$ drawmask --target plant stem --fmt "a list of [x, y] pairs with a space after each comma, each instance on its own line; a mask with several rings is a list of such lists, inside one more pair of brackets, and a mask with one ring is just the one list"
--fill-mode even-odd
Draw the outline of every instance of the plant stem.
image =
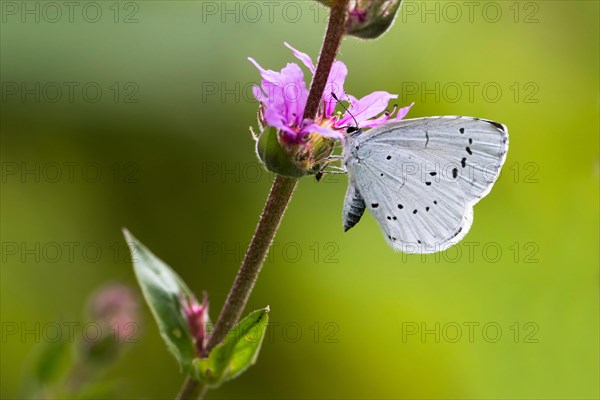
[[[202, 356], [206, 357], [215, 346], [220, 343], [239, 320], [254, 286], [266, 256], [299, 179], [278, 175], [275, 179], [264, 209], [249, 247], [208, 342]], [[344, 35], [348, 0], [333, 0], [327, 29], [316, 70], [311, 84], [303, 117], [307, 119], [312, 119], [316, 116], [329, 75], [332, 66]], [[188, 377], [181, 389], [177, 399], [202, 399], [208, 390], [207, 386]]]
[[345, 26], [347, 15], [347, 6], [350, 0], [333, 0], [331, 6], [331, 10], [326, 33], [319, 58], [316, 70], [311, 85], [303, 117], [313, 119], [316, 115], [326, 86], [330, 71], [342, 41], [345, 31]]
[[203, 398], [207, 391], [208, 387], [202, 383], [198, 381], [194, 380], [189, 377], [187, 377], [181, 389], [176, 398], [178, 400], [190, 400], [199, 398]]
[[297, 183], [297, 178], [293, 178], [277, 175], [274, 182], [266, 204], [251, 242], [238, 273], [214, 328], [205, 350], [205, 357], [216, 345], [221, 342], [238, 321], [241, 315], [255, 283], [278, 227]]
[[[249, 247], [227, 298], [204, 351], [201, 357], [206, 357], [215, 346], [220, 343], [239, 320], [262, 267], [263, 263], [284, 213], [297, 183], [298, 179], [277, 175], [275, 179], [264, 209]], [[176, 399], [191, 399], [202, 398], [208, 389], [205, 385], [188, 377]]]

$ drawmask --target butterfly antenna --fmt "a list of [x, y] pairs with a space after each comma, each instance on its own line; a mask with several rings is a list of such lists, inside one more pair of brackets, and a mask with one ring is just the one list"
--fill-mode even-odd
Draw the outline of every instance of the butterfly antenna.
[[357, 130], [359, 129], [359, 125], [356, 119], [352, 113], [350, 112], [348, 108], [344, 106], [334, 92], [331, 92], [332, 97], [336, 100], [339, 105], [351, 116], [354, 121], [355, 125], [355, 130]]

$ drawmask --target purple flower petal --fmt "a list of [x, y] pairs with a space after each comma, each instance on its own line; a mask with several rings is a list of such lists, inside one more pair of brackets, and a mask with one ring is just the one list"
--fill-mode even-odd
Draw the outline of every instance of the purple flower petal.
[[281, 90], [278, 95], [283, 102], [285, 107], [285, 111], [286, 121], [298, 124], [301, 122], [307, 100], [308, 92], [304, 78], [303, 72], [297, 64], [289, 63], [281, 72]]
[[359, 127], [362, 128], [374, 128], [381, 125], [385, 124], [388, 121], [390, 117], [386, 114], [382, 114], [380, 117], [361, 122], [359, 123]]
[[294, 48], [286, 42], [284, 42], [284, 45], [290, 49], [296, 58], [298, 58], [310, 71], [310, 72], [314, 74], [316, 69], [311, 58], [305, 53], [299, 51]]
[[256, 85], [254, 85], [252, 89], [253, 95], [257, 101], [262, 102], [264, 102], [266, 98], [266, 95], [260, 87]]
[[334, 112], [337, 102], [331, 93], [334, 93], [338, 99], [343, 100], [345, 96], [344, 87], [345, 80], [348, 74], [348, 70], [344, 63], [340, 61], [335, 61], [330, 72], [323, 96], [323, 99], [325, 103], [325, 116], [328, 117]]
[[[364, 97], [352, 104], [350, 111], [359, 123], [363, 122], [379, 114], [385, 110], [390, 100], [398, 97], [396, 96], [384, 91], [377, 91], [379, 92], [374, 92]], [[343, 118], [351, 117], [348, 115]]]
[[285, 115], [281, 113], [279, 109], [270, 106], [265, 108], [264, 115], [265, 122], [270, 126], [274, 127], [280, 130], [285, 131], [289, 133], [294, 133], [294, 131], [290, 129], [289, 124], [286, 120]]
[[374, 128], [378, 126], [382, 125], [388, 122], [395, 122], [399, 121], [405, 117], [411, 108], [414, 104], [414, 102], [410, 105], [397, 110], [395, 118], [390, 114], [384, 114], [377, 118], [366, 121], [360, 124], [360, 128]]
[[[272, 121], [283, 119], [284, 121], [272, 126], [278, 127], [282, 124], [287, 127], [291, 125], [298, 125], [301, 120], [304, 110], [308, 93], [304, 79], [304, 75], [301, 69], [297, 64], [289, 63], [279, 72], [263, 69], [254, 59], [248, 58], [259, 70], [263, 79], [261, 83], [261, 89], [253, 88], [253, 93], [256, 99], [265, 104], [266, 110], [265, 115], [269, 115]], [[270, 124], [269, 120], [265, 120]]]
[[343, 133], [338, 130], [333, 129], [322, 126], [317, 124], [312, 123], [305, 126], [302, 130], [303, 134], [314, 132], [319, 134], [322, 136], [334, 139], [343, 139]]
[[268, 81], [275, 81], [278, 79], [279, 73], [276, 72], [271, 70], [266, 70], [261, 67], [256, 61], [253, 57], [248, 57], [248, 60], [254, 64], [259, 70], [260, 73], [263, 78], [264, 79]]

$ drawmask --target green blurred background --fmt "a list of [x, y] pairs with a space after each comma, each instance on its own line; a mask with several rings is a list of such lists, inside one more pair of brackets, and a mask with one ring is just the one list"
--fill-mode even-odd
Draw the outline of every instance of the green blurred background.
[[[247, 309], [271, 305], [273, 326], [256, 366], [238, 379], [209, 394], [209, 398], [494, 398], [599, 398], [599, 319], [598, 315], [599, 227], [599, 3], [595, 1], [476, 2], [471, 14], [464, 2], [407, 2], [391, 31], [378, 41], [345, 40], [339, 56], [349, 67], [346, 91], [359, 97], [378, 89], [400, 94], [399, 104], [416, 103], [408, 117], [463, 114], [497, 120], [509, 126], [510, 150], [502, 175], [490, 195], [475, 207], [475, 222], [464, 243], [440, 256], [407, 256], [390, 250], [371, 215], [344, 235], [340, 215], [347, 178], [334, 175], [319, 183], [308, 177], [298, 187]], [[248, 127], [255, 124], [257, 105], [250, 95], [249, 85], [258, 81], [258, 72], [245, 58], [252, 55], [266, 68], [279, 69], [293, 60], [284, 40], [316, 59], [325, 27], [326, 10], [312, 2], [203, 2], [199, 1], [77, 2], [71, 17], [64, 5], [60, 18], [45, 2], [2, 2], [1, 81], [2, 226], [1, 309], [3, 329], [0, 385], [2, 398], [20, 398], [24, 375], [36, 350], [35, 335], [5, 335], [7, 323], [34, 329], [36, 323], [83, 320], [82, 309], [90, 293], [107, 282], [135, 283], [120, 230], [124, 225], [184, 277], [194, 292], [209, 291], [213, 318], [217, 317], [266, 198], [272, 177], [258, 168]], [[144, 305], [142, 327], [136, 342], [106, 377], [120, 383], [119, 398], [173, 398], [183, 380]], [[75, 241], [73, 255], [66, 248]]]

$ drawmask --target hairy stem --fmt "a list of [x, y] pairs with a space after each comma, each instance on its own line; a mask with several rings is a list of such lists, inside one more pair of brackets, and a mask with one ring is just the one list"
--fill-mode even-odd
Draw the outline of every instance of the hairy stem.
[[192, 379], [189, 376], [185, 381], [178, 394], [176, 398], [178, 400], [189, 399], [189, 400], [201, 398], [206, 394], [208, 387], [202, 383]]
[[[220, 343], [239, 320], [254, 286], [266, 256], [297, 183], [298, 179], [278, 175], [275, 179], [264, 209], [251, 242], [235, 280], [219, 316], [211, 336], [202, 356], [206, 357], [215, 346]], [[306, 106], [303, 117], [312, 119], [316, 116], [329, 75], [332, 66], [344, 35], [347, 7], [349, 0], [332, 0], [331, 11], [327, 29], [316, 70], [309, 92]], [[176, 399], [190, 399], [203, 398], [208, 390], [207, 386], [188, 377]]]
[[318, 62], [314, 77], [312, 81], [304, 113], [304, 118], [314, 119], [317, 113], [323, 93], [325, 89], [330, 72], [344, 35], [347, 15], [347, 7], [349, 0], [333, 0], [331, 6], [331, 11], [327, 29]]
[[263, 212], [261, 216], [256, 230], [236, 278], [217, 321], [213, 332], [206, 347], [205, 355], [224, 339], [228, 332], [235, 326], [241, 315], [255, 283], [276, 232], [297, 182], [297, 178], [291, 178], [278, 175], [276, 177]]

